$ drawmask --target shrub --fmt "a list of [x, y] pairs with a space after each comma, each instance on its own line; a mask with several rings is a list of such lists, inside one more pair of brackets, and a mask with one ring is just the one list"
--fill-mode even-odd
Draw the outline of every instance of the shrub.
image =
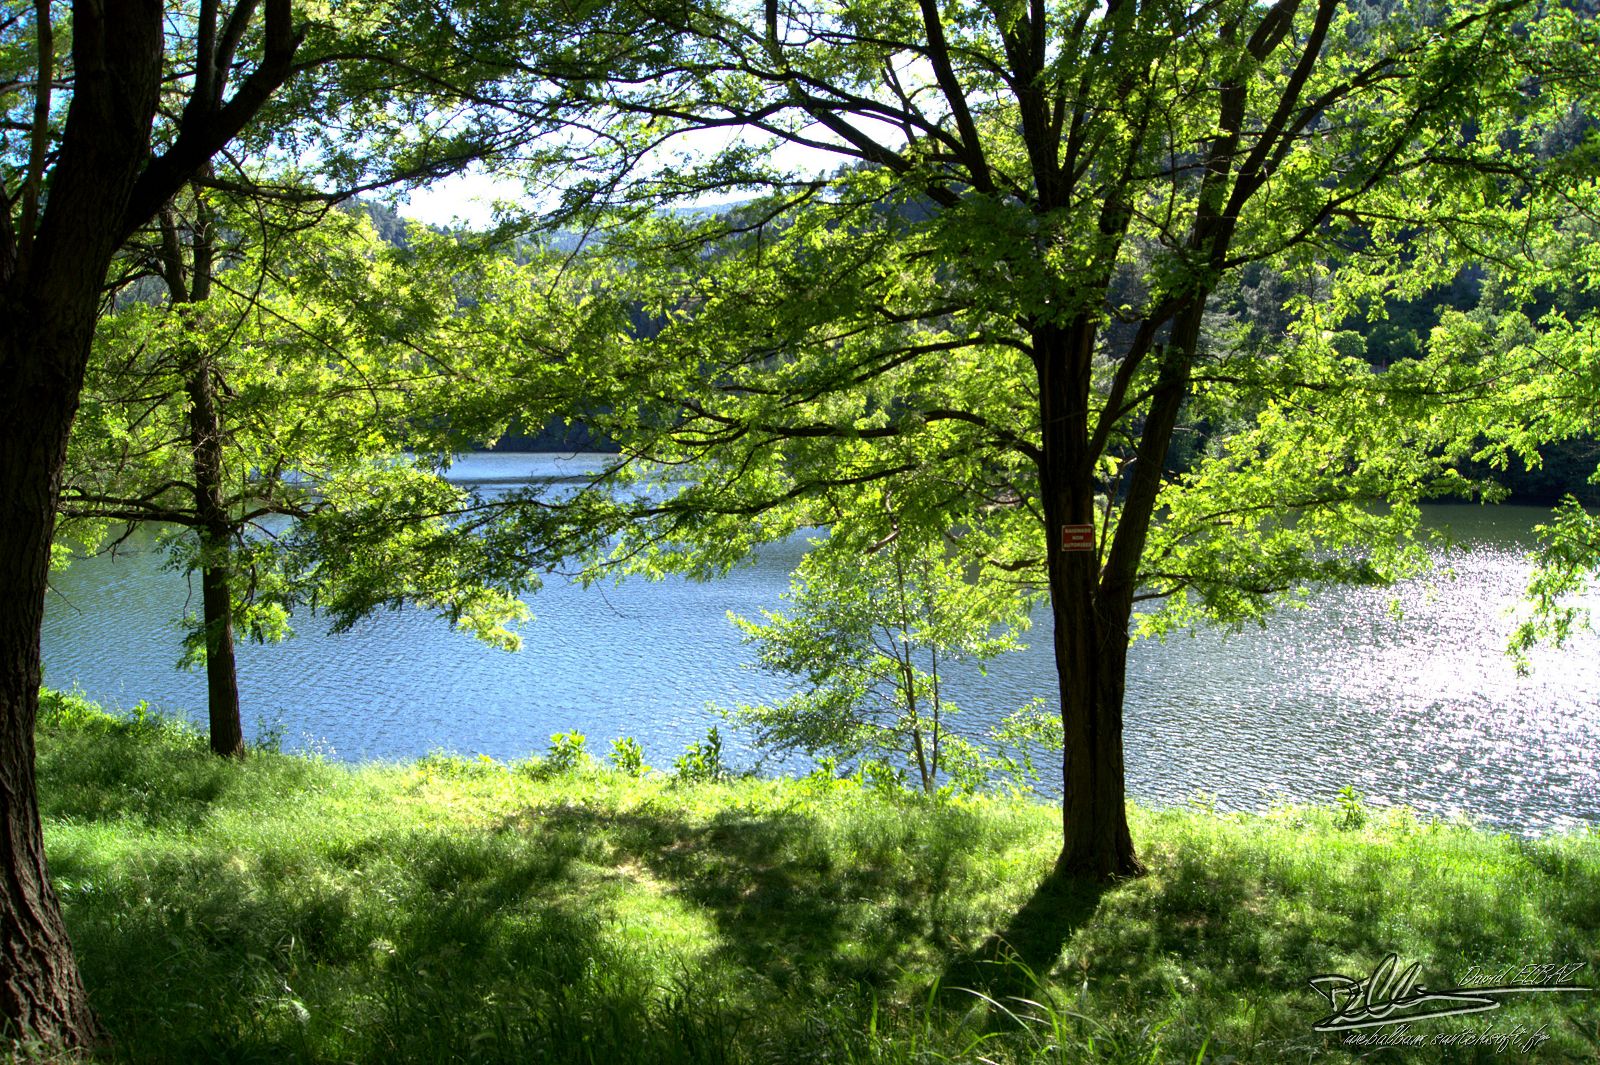
[[586, 737], [583, 733], [574, 731], [551, 734], [546, 763], [552, 773], [568, 773], [585, 767], [591, 758], [585, 749]]
[[722, 741], [718, 729], [713, 725], [708, 731], [705, 740], [691, 744], [674, 763], [674, 774], [676, 779], [685, 783], [714, 782], [727, 778], [727, 770], [722, 754]]
[[650, 768], [644, 764], [642, 745], [633, 737], [620, 737], [612, 741], [610, 752], [610, 760], [617, 771], [629, 776], [636, 777], [640, 776]]
[[1336, 798], [1337, 807], [1339, 814], [1339, 828], [1347, 830], [1354, 830], [1363, 827], [1368, 819], [1363, 795], [1348, 783], [1339, 792]]

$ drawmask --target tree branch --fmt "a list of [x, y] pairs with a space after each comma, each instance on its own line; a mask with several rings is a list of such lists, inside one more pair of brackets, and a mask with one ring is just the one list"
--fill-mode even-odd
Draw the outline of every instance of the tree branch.
[[[176, 139], [164, 154], [150, 161], [137, 178], [117, 237], [123, 241], [155, 215], [161, 206], [220, 149], [239, 134], [293, 70], [293, 57], [307, 29], [292, 26], [292, 0], [266, 0], [261, 60], [226, 103], [201, 99], [197, 86], [184, 110]], [[254, 0], [241, 0], [225, 34], [233, 29], [233, 23], [254, 8]]]

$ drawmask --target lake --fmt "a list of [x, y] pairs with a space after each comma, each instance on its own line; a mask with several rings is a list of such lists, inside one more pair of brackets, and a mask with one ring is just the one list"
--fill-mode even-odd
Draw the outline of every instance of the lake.
[[[1327, 801], [1349, 784], [1381, 804], [1408, 804], [1433, 815], [1463, 814], [1524, 833], [1600, 824], [1600, 638], [1584, 632], [1561, 651], [1539, 650], [1530, 676], [1519, 678], [1503, 651], [1529, 567], [1530, 528], [1548, 514], [1536, 507], [1428, 507], [1429, 526], [1448, 527], [1461, 544], [1431, 576], [1388, 589], [1330, 589], [1316, 595], [1307, 609], [1283, 611], [1267, 627], [1230, 635], [1213, 630], [1135, 645], [1130, 656], [1125, 733], [1130, 794], [1148, 804], [1173, 805], [1209, 792], [1220, 809], [1254, 809], [1279, 801]], [[777, 544], [725, 579], [703, 584], [676, 579], [582, 588], [552, 580], [529, 600], [536, 618], [522, 627], [524, 649], [516, 655], [490, 650], [423, 610], [385, 611], [334, 637], [316, 618], [297, 618], [299, 636], [279, 646], [242, 645], [238, 665], [247, 736], [280, 731], [286, 744], [343, 759], [410, 758], [436, 748], [509, 760], [543, 750], [552, 731], [582, 730], [598, 755], [619, 735], [639, 739], [650, 763], [662, 768], [720, 719], [711, 707], [780, 698], [784, 683], [748, 668], [754, 657], [726, 616], [777, 608], [804, 541]], [[163, 567], [164, 556], [144, 538], [114, 558], [85, 558], [53, 577], [42, 640], [46, 682], [124, 708], [139, 701], [204, 720], [204, 675], [177, 671], [180, 612], [199, 606], [199, 586]], [[1026, 650], [951, 678], [948, 689], [969, 728], [1056, 688], [1048, 618], [1041, 609]], [[575, 476], [592, 460], [584, 456], [493, 454], [468, 456], [452, 471], [455, 478], [487, 484]], [[734, 763], [751, 765], [755, 755], [722, 725]], [[1059, 791], [1059, 766], [1043, 789]]]

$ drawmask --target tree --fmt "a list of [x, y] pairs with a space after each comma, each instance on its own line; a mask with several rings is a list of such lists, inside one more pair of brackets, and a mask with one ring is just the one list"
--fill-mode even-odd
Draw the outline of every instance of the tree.
[[[862, 528], [841, 529], [837, 537], [819, 543], [801, 560], [789, 593], [788, 613], [763, 612], [764, 622], [733, 618], [758, 651], [761, 668], [804, 685], [793, 696], [775, 705], [741, 706], [730, 715], [737, 722], [755, 727], [758, 745], [771, 750], [824, 754], [858, 766], [890, 758], [907, 764], [924, 794], [934, 794], [948, 778], [967, 788], [979, 786], [999, 759], [950, 727], [959, 707], [945, 694], [949, 667], [956, 663], [982, 663], [1019, 647], [1014, 630], [1027, 625], [1026, 603], [1011, 585], [971, 580], [975, 568], [942, 536], [902, 525], [885, 505], [888, 529], [873, 542], [861, 542]], [[1032, 706], [1013, 712], [996, 732], [1015, 735]]]
[[[463, 628], [508, 649], [518, 642], [505, 625], [528, 614], [516, 595], [534, 584], [522, 568], [488, 556], [451, 518], [466, 511], [469, 493], [439, 476], [453, 451], [498, 433], [468, 408], [495, 353], [479, 350], [457, 312], [457, 275], [476, 268], [460, 242], [418, 231], [404, 250], [380, 243], [365, 213], [288, 211], [267, 201], [251, 205], [197, 185], [163, 209], [153, 241], [130, 244], [127, 277], [156, 273], [166, 291], [160, 300], [133, 300], [101, 322], [61, 493], [64, 534], [92, 544], [107, 526], [158, 523], [181, 530], [165, 538], [180, 568], [201, 575], [202, 615], [189, 619], [185, 663], [204, 666], [208, 679], [211, 748], [221, 756], [244, 754], [234, 650], [236, 635], [262, 641], [287, 636], [291, 608], [310, 605], [333, 615], [341, 628], [373, 609], [413, 601], [433, 606]], [[275, 518], [294, 520], [288, 528], [264, 526]]]
[[[343, 3], [316, 24], [296, 19], [291, 0], [162, 4], [161, 0], [74, 1], [67, 35], [61, 4], [39, 0], [0, 8], [0, 100], [6, 112], [0, 156], [0, 452], [0, 959], [0, 1019], [13, 1030], [51, 1046], [83, 1044], [94, 1026], [45, 868], [35, 788], [33, 733], [40, 684], [39, 635], [62, 467], [85, 373], [106, 273], [117, 249], [268, 109], [287, 82], [295, 88], [288, 110], [274, 112], [266, 128], [281, 153], [322, 155], [346, 189], [374, 179], [373, 156], [398, 159], [397, 168], [417, 179], [461, 166], [478, 154], [524, 142], [539, 116], [502, 109], [492, 95], [475, 90], [498, 76], [466, 52], [445, 51], [416, 31], [402, 3]], [[345, 115], [371, 120], [355, 128]]]
[[[1440, 350], [1377, 372], [1337, 341], [1350, 318], [1454, 275], [1464, 257], [1547, 219], [1552, 201], [1527, 146], [1570, 112], [1571, 92], [1594, 72], [1582, 42], [1594, 30], [1567, 11], [1514, 3], [1166, 2], [976, 4], [692, 0], [668, 5], [615, 3], [578, 31], [531, 16], [505, 30], [526, 40], [582, 41], [523, 69], [530, 86], [563, 85], [576, 161], [564, 202], [579, 216], [587, 208], [620, 266], [603, 284], [667, 322], [655, 338], [618, 340], [583, 369], [588, 410], [616, 412], [602, 429], [636, 456], [687, 478], [632, 506], [633, 530], [610, 562], [707, 573], [732, 564], [754, 543], [809, 525], [852, 521], [838, 495], [868, 482], [891, 481], [902, 506], [983, 532], [994, 568], [1033, 577], [1049, 591], [1065, 740], [1062, 873], [1103, 878], [1140, 872], [1124, 810], [1122, 694], [1129, 634], [1199, 619], [1244, 623], [1319, 580], [1385, 581], [1420, 564], [1407, 538], [1425, 494], [1468, 487], [1453, 465], [1474, 450], [1473, 401], [1518, 369], [1494, 354]], [[1294, 280], [1290, 330], [1265, 346], [1240, 343], [1216, 314], [1256, 263]], [[1182, 433], [1213, 422], [1244, 426], [1184, 469], [1168, 462]], [[757, 198], [725, 214], [645, 212], [675, 199], [740, 188]], [[799, 147], [846, 163], [827, 177], [786, 168], [774, 146]], [[530, 370], [524, 387], [543, 398], [561, 392], [552, 371]], [[1155, 619], [1134, 614], [1148, 597], [1168, 604]], [[711, 130], [727, 148], [700, 152]]]

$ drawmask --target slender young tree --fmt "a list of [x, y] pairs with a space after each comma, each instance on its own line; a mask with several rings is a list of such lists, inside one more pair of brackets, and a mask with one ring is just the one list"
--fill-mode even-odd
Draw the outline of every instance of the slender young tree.
[[481, 349], [456, 305], [459, 278], [477, 267], [462, 242], [417, 229], [408, 248], [384, 245], [363, 213], [289, 210], [266, 202], [248, 203], [196, 185], [161, 210], [156, 228], [126, 252], [131, 294], [148, 271], [159, 278], [162, 296], [130, 300], [101, 322], [65, 473], [62, 535], [89, 542], [148, 522], [174, 530], [165, 537], [180, 566], [201, 578], [201, 614], [190, 621], [185, 661], [207, 671], [211, 750], [227, 757], [245, 753], [234, 649], [235, 639], [276, 640], [287, 634], [292, 607], [321, 608], [344, 626], [379, 605], [422, 602], [489, 642], [510, 648], [518, 642], [505, 624], [527, 615], [516, 595], [534, 584], [525, 571], [492, 558], [451, 517], [467, 510], [469, 492], [446, 483], [439, 472], [455, 450], [493, 438], [504, 426], [486, 423], [468, 408], [499, 353]]
[[1027, 625], [1027, 606], [1010, 584], [972, 580], [974, 566], [941, 531], [919, 529], [900, 522], [885, 499], [877, 527], [836, 528], [834, 537], [813, 545], [798, 566], [782, 612], [763, 611], [762, 621], [732, 616], [747, 642], [755, 645], [760, 668], [803, 686], [788, 698], [771, 704], [738, 707], [728, 716], [753, 730], [756, 745], [771, 752], [831, 756], [848, 768], [899, 763], [912, 772], [918, 789], [930, 796], [949, 784], [966, 789], [982, 788], [991, 770], [1000, 769], [996, 739], [1019, 739], [1033, 721], [1035, 706], [1016, 708], [983, 740], [973, 740], [952, 725], [961, 709], [948, 694], [950, 668], [955, 664], [978, 665], [1019, 648], [1016, 632]]

